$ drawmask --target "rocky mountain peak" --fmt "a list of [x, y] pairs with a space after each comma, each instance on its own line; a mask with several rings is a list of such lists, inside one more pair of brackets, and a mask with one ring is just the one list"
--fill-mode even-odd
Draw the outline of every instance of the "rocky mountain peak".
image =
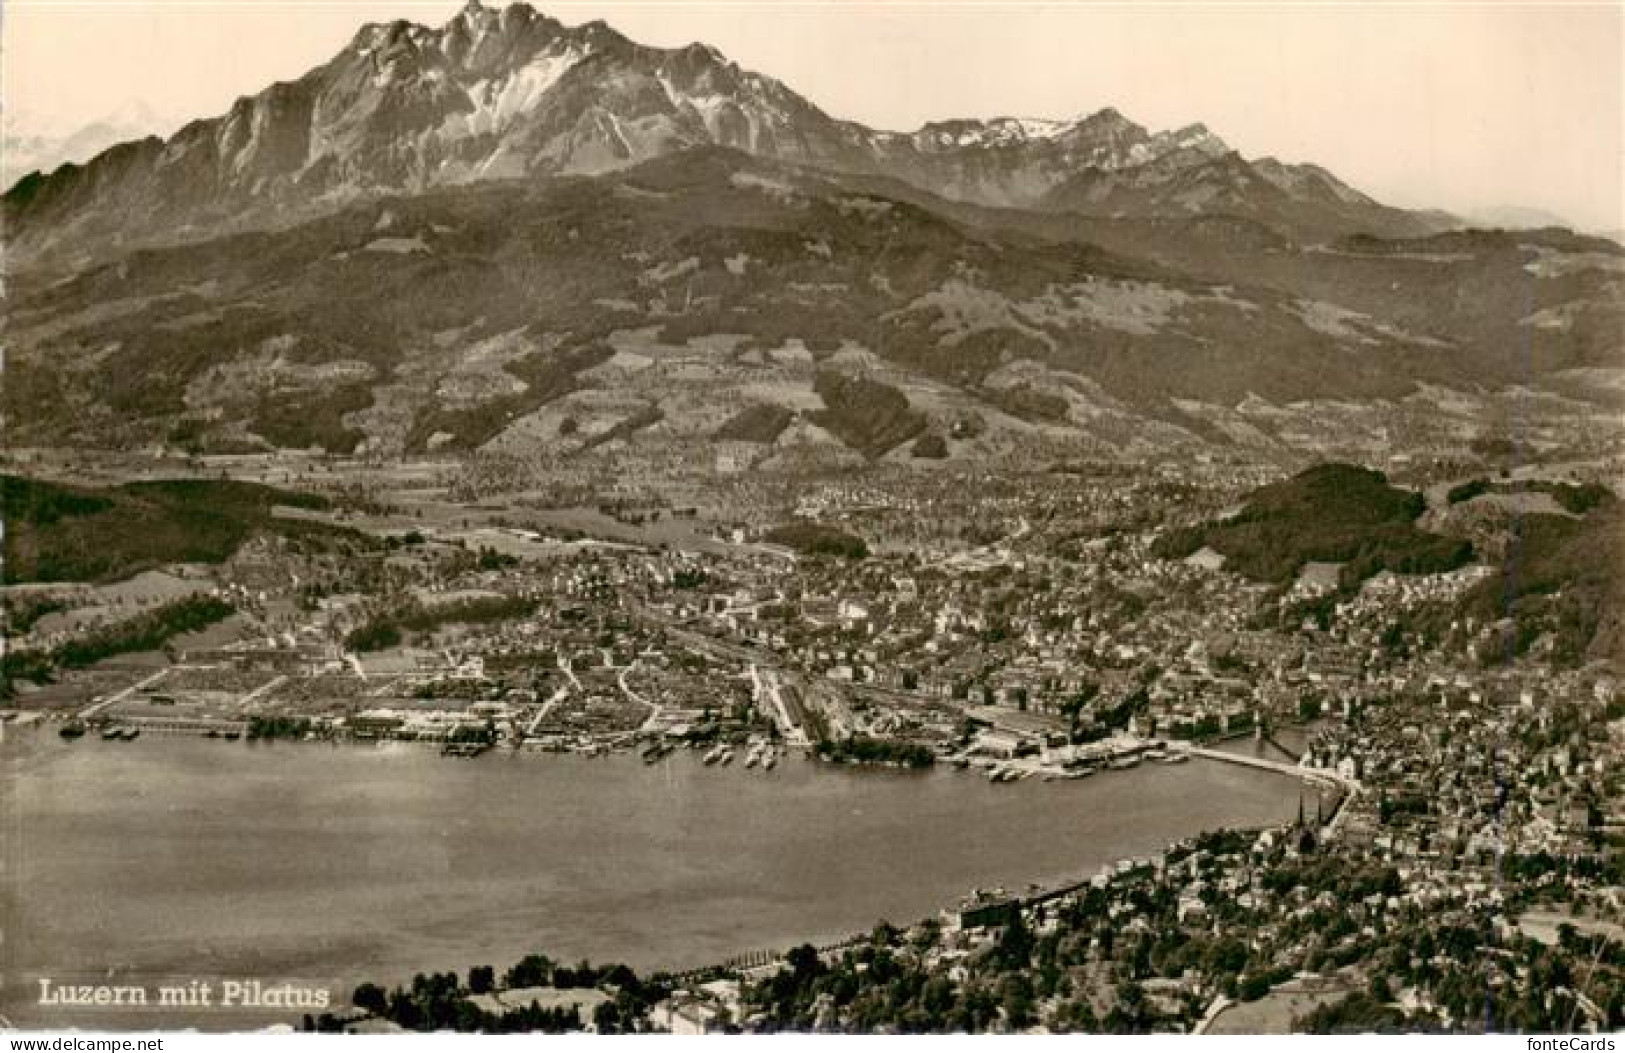
[[[1268, 202], [1240, 203], [1245, 214], [1268, 214], [1282, 195], [1334, 206], [1337, 214], [1314, 219], [1317, 227], [1358, 230], [1369, 201], [1316, 169], [1253, 170], [1201, 123], [1154, 134], [1110, 106], [1071, 122], [1029, 117], [939, 120], [908, 134], [882, 132], [832, 117], [774, 78], [745, 70], [704, 42], [673, 49], [637, 45], [600, 21], [570, 27], [522, 2], [496, 9], [474, 0], [438, 29], [404, 21], [365, 25], [335, 58], [300, 78], [243, 98], [224, 116], [189, 124], [167, 143], [143, 142], [105, 153], [81, 168], [21, 180], [4, 199], [14, 259], [69, 240], [116, 245], [258, 224], [291, 208], [317, 212], [362, 195], [503, 179], [601, 173], [695, 146], [721, 145], [774, 160], [901, 179], [942, 196], [981, 204], [1090, 210], [1111, 205], [1110, 214], [1185, 215], [1206, 201], [1233, 211], [1254, 186], [1270, 192]], [[1158, 190], [1189, 169], [1176, 201]], [[1222, 177], [1224, 195], [1189, 188]], [[1133, 194], [1111, 184], [1119, 172]]]

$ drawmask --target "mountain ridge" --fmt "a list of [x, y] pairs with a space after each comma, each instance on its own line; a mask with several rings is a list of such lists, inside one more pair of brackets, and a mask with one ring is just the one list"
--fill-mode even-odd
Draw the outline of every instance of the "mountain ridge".
[[719, 145], [778, 160], [847, 172], [893, 176], [946, 198], [978, 204], [1139, 216], [1207, 214], [1213, 201], [1270, 224], [1295, 239], [1316, 241], [1355, 232], [1394, 236], [1428, 233], [1441, 227], [1440, 217], [1385, 208], [1315, 166], [1244, 160], [1202, 124], [1154, 133], [1110, 107], [1068, 122], [1036, 118], [951, 119], [929, 122], [913, 132], [883, 131], [832, 116], [773, 77], [744, 69], [708, 44], [659, 49], [634, 42], [599, 20], [571, 27], [521, 2], [497, 10], [472, 2], [439, 29], [401, 20], [363, 25], [343, 50], [305, 74], [238, 99], [224, 115], [191, 121], [166, 141], [151, 137], [117, 145], [89, 161], [23, 177], [4, 196], [11, 255], [18, 260], [102, 253], [265, 225], [291, 210], [311, 215], [359, 197], [495, 179], [602, 173], [691, 146]]

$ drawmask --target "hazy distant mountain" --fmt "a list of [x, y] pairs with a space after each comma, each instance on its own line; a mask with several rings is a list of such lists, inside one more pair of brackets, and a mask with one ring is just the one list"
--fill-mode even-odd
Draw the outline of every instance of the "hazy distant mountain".
[[102, 253], [153, 240], [182, 240], [322, 211], [368, 194], [429, 189], [495, 179], [601, 173], [697, 145], [721, 145], [768, 158], [844, 171], [894, 176], [948, 198], [989, 205], [1036, 207], [1122, 217], [1234, 214], [1258, 220], [1294, 240], [1318, 240], [1346, 233], [1419, 234], [1441, 228], [1438, 216], [1384, 208], [1316, 167], [1245, 161], [1202, 126], [1155, 134], [1109, 109], [1074, 122], [1016, 119], [939, 121], [912, 133], [883, 132], [831, 117], [781, 82], [741, 68], [707, 45], [662, 50], [636, 44], [599, 21], [571, 28], [521, 3], [495, 11], [474, 2], [438, 30], [401, 21], [364, 27], [344, 50], [306, 75], [239, 100], [225, 116], [191, 123], [167, 141], [150, 137], [111, 148], [88, 164], [24, 178], [5, 195], [4, 207], [14, 260], [45, 251]]
[[32, 172], [49, 172], [66, 163], [84, 163], [115, 144], [139, 138], [174, 125], [143, 101], [135, 99], [117, 109], [83, 125], [66, 130], [45, 128], [41, 121], [26, 114], [18, 115], [8, 113], [4, 122], [3, 147], [0, 151], [0, 180], [8, 187], [18, 178]]
[[1474, 226], [1491, 229], [1526, 230], [1553, 228], [1576, 229], [1570, 221], [1549, 211], [1531, 207], [1510, 205], [1475, 209], [1463, 217]]

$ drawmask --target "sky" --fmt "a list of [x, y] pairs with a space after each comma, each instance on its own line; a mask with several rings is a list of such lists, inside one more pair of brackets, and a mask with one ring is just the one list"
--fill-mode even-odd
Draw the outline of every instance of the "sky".
[[[1246, 156], [1317, 162], [1382, 201], [1408, 207], [1438, 207], [1464, 214], [1495, 206], [1545, 209], [1585, 229], [1618, 232], [1625, 224], [1625, 2], [1533, 4], [1454, 2], [1407, 3], [985, 2], [590, 0], [534, 4], [568, 24], [603, 19], [634, 40], [663, 47], [703, 40], [746, 67], [775, 76], [831, 114], [882, 128], [909, 130], [933, 118], [1002, 116], [1075, 117], [1109, 106], [1156, 130], [1201, 121]], [[10, 123], [61, 134], [140, 101], [162, 116], [163, 133], [187, 118], [215, 115], [275, 80], [292, 79], [341, 50], [363, 22], [403, 18], [437, 26], [455, 15], [461, 0], [294, 2], [290, 0], [6, 0], [0, 7], [0, 95]]]

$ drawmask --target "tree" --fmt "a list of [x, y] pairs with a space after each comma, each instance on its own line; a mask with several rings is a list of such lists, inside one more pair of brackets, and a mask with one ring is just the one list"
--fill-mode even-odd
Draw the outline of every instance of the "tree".
[[1129, 1025], [1121, 1030], [1138, 1033], [1145, 1008], [1145, 995], [1143, 987], [1137, 982], [1129, 981], [1118, 986], [1116, 1002], [1111, 1010], [1112, 1014], [1117, 1015], [1120, 1021]]
[[351, 999], [353, 1004], [374, 1014], [381, 1016], [385, 1014], [388, 1002], [387, 992], [381, 987], [372, 983], [364, 983], [355, 988]]
[[954, 986], [946, 976], [936, 975], [926, 982], [921, 994], [921, 1004], [933, 1021], [939, 1022], [945, 1020], [954, 1005], [955, 999]]
[[998, 948], [998, 957], [1008, 968], [1021, 969], [1027, 966], [1033, 945], [1033, 938], [1020, 912], [1016, 911], [1001, 932]]
[[1008, 1025], [1013, 1029], [1025, 1029], [1033, 1024], [1033, 994], [1030, 982], [1023, 973], [1007, 974], [1001, 984], [1001, 1003]]
[[1055, 1022], [1064, 1031], [1079, 1033], [1093, 1033], [1099, 1031], [1100, 1023], [1087, 997], [1081, 997], [1075, 1000], [1063, 1003], [1056, 1011]]
[[801, 982], [816, 976], [824, 970], [817, 949], [809, 944], [803, 944], [787, 952], [786, 961], [791, 966], [794, 976]]
[[912, 942], [916, 950], [925, 951], [936, 945], [940, 938], [940, 924], [935, 917], [928, 917], [916, 927]]
[[507, 971], [506, 986], [513, 988], [541, 986], [549, 982], [553, 969], [553, 964], [547, 956], [539, 954], [532, 954], [526, 956]]
[[494, 988], [494, 969], [490, 966], [479, 966], [471, 968], [468, 978], [469, 991], [474, 994], [487, 994]]

